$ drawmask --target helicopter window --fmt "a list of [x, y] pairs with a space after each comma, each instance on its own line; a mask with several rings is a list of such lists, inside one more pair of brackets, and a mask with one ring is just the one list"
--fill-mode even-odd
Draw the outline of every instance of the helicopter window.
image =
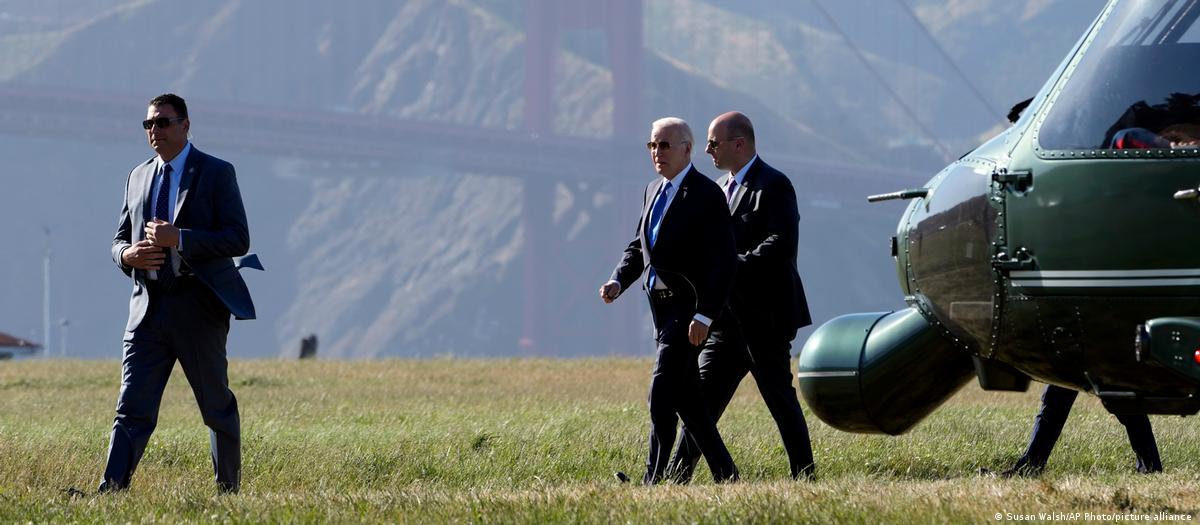
[[1200, 0], [1148, 0], [1118, 3], [1083, 56], [1042, 124], [1039, 140], [1043, 149], [1058, 150], [1089, 149], [1160, 149], [1200, 147], [1200, 70], [1191, 66], [1200, 61]]

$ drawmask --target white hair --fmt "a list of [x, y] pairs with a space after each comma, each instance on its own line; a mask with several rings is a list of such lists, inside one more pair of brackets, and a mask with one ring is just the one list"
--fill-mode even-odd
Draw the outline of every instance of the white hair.
[[656, 120], [652, 123], [651, 134], [666, 128], [676, 127], [680, 128], [684, 141], [694, 146], [693, 135], [689, 125], [685, 120], [677, 117], [665, 117]]

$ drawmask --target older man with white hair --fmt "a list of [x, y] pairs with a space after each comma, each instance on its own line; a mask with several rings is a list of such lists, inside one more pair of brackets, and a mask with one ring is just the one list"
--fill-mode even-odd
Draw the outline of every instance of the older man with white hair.
[[[716, 427], [715, 419], [699, 394], [698, 354], [712, 323], [726, 303], [731, 288], [736, 257], [731, 221], [722, 190], [710, 179], [697, 171], [690, 163], [694, 140], [687, 122], [673, 117], [654, 121], [647, 147], [657, 175], [645, 188], [642, 211], [637, 230], [608, 282], [599, 289], [602, 300], [608, 304], [640, 279], [648, 295], [655, 329], [657, 350], [648, 399], [651, 423], [647, 467], [642, 483], [650, 486], [665, 479], [678, 424], [681, 418], [710, 467], [715, 482], [735, 481], [738, 477], [736, 466]], [[617, 475], [623, 481], [629, 479], [622, 472]]]

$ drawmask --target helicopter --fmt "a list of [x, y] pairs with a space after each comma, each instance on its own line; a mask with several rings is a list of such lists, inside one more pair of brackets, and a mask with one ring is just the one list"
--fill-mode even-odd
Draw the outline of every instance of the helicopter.
[[1191, 244], [1200, 238], [1200, 70], [1189, 66], [1200, 61], [1200, 0], [1111, 0], [1036, 95], [1009, 115], [1014, 124], [937, 173], [924, 187], [868, 197], [869, 201], [909, 199], [890, 245], [906, 307], [896, 311], [842, 315], [819, 326], [802, 346], [798, 364], [799, 390], [810, 410], [829, 425], [843, 431], [899, 435], [912, 428], [974, 377], [984, 390], [1026, 392], [1032, 379], [1096, 395], [1111, 414], [1193, 414], [1200, 412], [1200, 245]]

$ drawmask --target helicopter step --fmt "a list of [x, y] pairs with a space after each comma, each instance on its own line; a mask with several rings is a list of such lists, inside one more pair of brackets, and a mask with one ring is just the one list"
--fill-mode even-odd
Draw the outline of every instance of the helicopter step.
[[1163, 317], [1149, 320], [1137, 326], [1137, 332], [1135, 342], [1135, 356], [1138, 362], [1145, 362], [1165, 367], [1195, 381], [1200, 381], [1200, 318], [1192, 317]]
[[1186, 416], [1196, 414], [1200, 409], [1200, 399], [1193, 395], [1189, 395], [1178, 397], [1159, 397], [1141, 396], [1136, 393], [1127, 391], [1112, 391], [1096, 390], [1095, 393], [1107, 411], [1115, 415], [1138, 414], [1175, 415]]

